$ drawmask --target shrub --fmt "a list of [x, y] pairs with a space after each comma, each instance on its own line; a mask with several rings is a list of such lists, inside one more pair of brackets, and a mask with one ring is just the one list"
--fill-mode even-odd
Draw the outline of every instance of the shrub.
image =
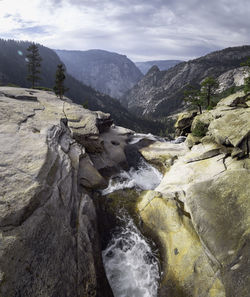
[[20, 88], [20, 86], [12, 83], [8, 83], [7, 86], [10, 87], [16, 87]]
[[192, 134], [197, 137], [204, 137], [206, 134], [208, 130], [208, 126], [204, 123], [198, 120], [193, 130], [192, 129]]
[[37, 86], [35, 87], [34, 88], [34, 89], [46, 91], [53, 91], [53, 89], [47, 87]]

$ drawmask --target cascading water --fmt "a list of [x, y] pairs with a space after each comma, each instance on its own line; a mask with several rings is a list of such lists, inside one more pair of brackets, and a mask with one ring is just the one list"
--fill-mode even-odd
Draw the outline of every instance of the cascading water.
[[103, 252], [103, 258], [106, 274], [115, 297], [156, 297], [157, 295], [159, 275], [159, 269], [156, 256], [153, 254], [149, 244], [147, 241], [136, 227], [132, 219], [127, 215], [123, 215], [121, 219], [124, 225], [116, 230], [113, 234], [112, 238], [107, 247]]
[[[132, 218], [124, 211], [120, 210], [122, 214], [117, 215], [121, 223], [113, 233], [111, 239], [103, 252], [103, 260], [106, 274], [112, 289], [115, 297], [156, 297], [158, 288], [159, 277], [160, 273], [157, 258], [151, 248], [149, 243], [140, 232], [134, 223]], [[106, 195], [117, 190], [128, 188], [136, 188], [140, 190], [147, 190], [154, 189], [160, 182], [162, 178], [162, 174], [156, 169], [141, 158], [136, 169], [132, 167], [129, 171], [123, 171], [110, 179], [109, 185], [106, 189], [102, 191], [102, 195]]]
[[110, 179], [108, 187], [102, 191], [102, 195], [106, 195], [113, 192], [121, 189], [130, 188], [138, 188], [142, 190], [147, 190], [154, 189], [160, 182], [162, 178], [162, 174], [155, 168], [149, 164], [143, 159], [141, 158], [137, 171], [133, 166], [129, 171], [122, 171], [117, 175], [114, 176]]

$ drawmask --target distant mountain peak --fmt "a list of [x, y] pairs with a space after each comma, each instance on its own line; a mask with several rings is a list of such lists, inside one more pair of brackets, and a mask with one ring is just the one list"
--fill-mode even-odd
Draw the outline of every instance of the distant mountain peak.
[[153, 65], [148, 71], [146, 75], [151, 75], [152, 74], [160, 71], [159, 67], [157, 65]]
[[181, 62], [183, 61], [179, 60], [153, 60], [151, 61], [139, 62], [135, 62], [135, 65], [140, 69], [143, 74], [145, 74], [149, 71], [151, 67], [155, 65], [158, 66], [159, 70], [166, 70], [172, 67]]

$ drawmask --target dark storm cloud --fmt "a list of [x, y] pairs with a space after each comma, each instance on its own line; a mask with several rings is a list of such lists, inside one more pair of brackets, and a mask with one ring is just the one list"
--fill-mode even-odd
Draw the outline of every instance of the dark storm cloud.
[[[214, 50], [230, 46], [246, 44], [250, 44], [249, 26], [250, 28], [250, 0], [244, 0], [165, 0], [64, 0], [51, 0], [54, 7], [63, 6], [65, 1], [80, 10], [86, 10], [90, 13], [97, 14], [96, 27], [91, 26], [72, 32], [72, 37], [76, 41], [78, 37], [86, 39], [86, 43], [89, 47], [100, 48], [124, 53], [134, 59], [193, 58], [204, 54]], [[99, 25], [100, 12], [106, 23], [106, 26]], [[79, 44], [78, 48], [81, 49]]]

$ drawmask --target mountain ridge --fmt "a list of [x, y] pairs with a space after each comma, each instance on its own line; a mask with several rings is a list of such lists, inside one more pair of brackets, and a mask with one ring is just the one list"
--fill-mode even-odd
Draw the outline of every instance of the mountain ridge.
[[198, 87], [200, 83], [205, 77], [210, 76], [218, 77], [223, 73], [229, 70], [239, 67], [243, 61], [250, 56], [250, 45], [244, 46], [232, 47], [217, 51], [196, 59], [181, 63], [165, 71], [161, 71], [155, 68], [153, 72], [151, 71], [138, 82], [131, 90], [127, 92], [123, 98], [125, 106], [136, 115], [144, 115], [156, 117], [161, 116], [167, 116], [179, 109], [182, 105], [183, 92], [187, 85], [192, 84]]
[[83, 83], [90, 86], [99, 91], [112, 97], [119, 99], [141, 79], [143, 75], [133, 62], [125, 55], [98, 49], [92, 49], [87, 51], [61, 50], [55, 50], [55, 51], [66, 66], [69, 73], [74, 77]]

